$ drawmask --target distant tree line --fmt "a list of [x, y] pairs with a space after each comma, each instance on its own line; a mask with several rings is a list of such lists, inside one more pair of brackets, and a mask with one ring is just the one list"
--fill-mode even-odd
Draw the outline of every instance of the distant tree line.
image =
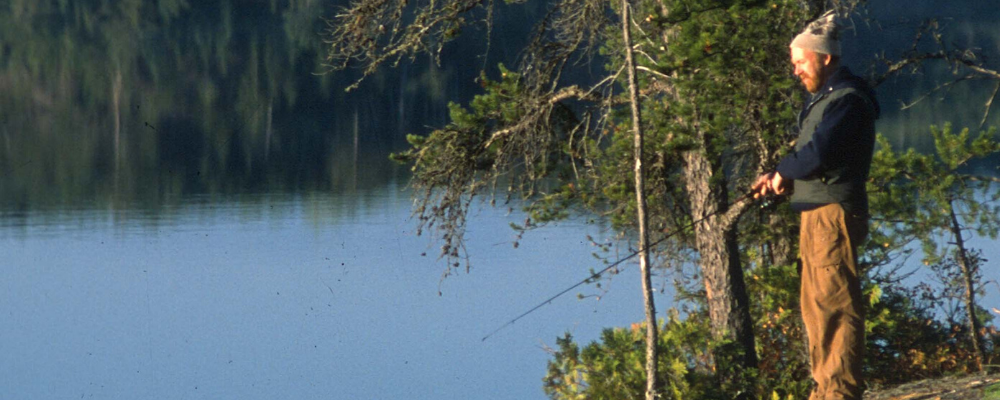
[[0, 189], [0, 200], [5, 206], [25, 209], [86, 203], [123, 207], [136, 202], [153, 205], [190, 194], [237, 193], [263, 191], [343, 190], [405, 179], [406, 171], [384, 162], [389, 152], [405, 145], [399, 124], [424, 125], [444, 120], [446, 108], [437, 100], [446, 96], [447, 68], [421, 65], [408, 66], [406, 75], [382, 74], [373, 78], [363, 91], [347, 94], [341, 89], [354, 79], [350, 74], [323, 75], [325, 17], [335, 11], [336, 3], [298, 0], [250, 2], [234, 1], [139, 0], [9, 1], [0, 6]]

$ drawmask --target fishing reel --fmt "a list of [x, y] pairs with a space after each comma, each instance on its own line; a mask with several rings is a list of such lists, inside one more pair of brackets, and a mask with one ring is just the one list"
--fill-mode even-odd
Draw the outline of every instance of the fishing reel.
[[757, 199], [758, 204], [757, 205], [759, 209], [766, 211], [771, 211], [775, 209], [781, 203], [787, 200], [787, 196], [781, 195], [782, 196], [770, 194]]

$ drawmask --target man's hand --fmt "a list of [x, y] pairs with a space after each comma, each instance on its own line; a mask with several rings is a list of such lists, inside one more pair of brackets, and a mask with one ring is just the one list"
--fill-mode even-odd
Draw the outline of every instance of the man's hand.
[[783, 195], [786, 191], [786, 182], [779, 172], [772, 172], [760, 176], [756, 181], [751, 188], [754, 199], [762, 197], [772, 193], [776, 195]]
[[785, 193], [787, 185], [780, 173], [774, 172], [770, 181], [770, 191], [777, 195], [782, 195]]
[[760, 176], [755, 182], [751, 188], [751, 192], [753, 193], [753, 198], [757, 199], [763, 196], [766, 196], [770, 186], [770, 181], [774, 173], [769, 173]]

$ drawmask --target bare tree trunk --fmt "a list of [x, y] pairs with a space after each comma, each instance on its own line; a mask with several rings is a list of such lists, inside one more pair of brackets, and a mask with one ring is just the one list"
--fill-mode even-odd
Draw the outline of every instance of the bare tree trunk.
[[629, 0], [622, 0], [622, 23], [624, 43], [626, 51], [626, 65], [628, 72], [628, 77], [634, 138], [634, 161], [635, 186], [637, 201], [637, 215], [639, 231], [639, 257], [646, 322], [646, 361], [645, 368], [647, 377], [645, 396], [646, 400], [653, 400], [657, 398], [657, 357], [658, 353], [657, 348], [658, 329], [651, 280], [651, 274], [649, 262], [648, 235], [648, 217], [646, 213], [646, 198], [644, 192], [644, 179], [642, 162], [643, 140], [636, 75], [636, 68], [633, 56], [630, 26], [630, 9]]
[[[734, 341], [740, 352], [739, 358], [733, 361], [743, 368], [757, 368], [757, 356], [748, 296], [745, 284], [735, 226], [741, 204], [729, 209], [727, 194], [724, 185], [716, 183], [713, 167], [702, 151], [694, 150], [685, 153], [684, 175], [693, 220], [705, 219], [695, 225], [695, 245], [699, 255], [706, 295], [713, 339], [718, 340], [728, 339]], [[724, 380], [731, 381], [741, 379], [737, 376], [722, 376]], [[749, 385], [735, 381], [737, 387], [748, 389]], [[716, 365], [727, 362], [716, 357]]]
[[983, 348], [982, 339], [980, 335], [981, 324], [975, 313], [976, 302], [975, 301], [975, 266], [969, 257], [968, 252], [964, 245], [964, 240], [954, 207], [953, 203], [949, 200], [951, 223], [952, 221], [951, 230], [955, 238], [957, 251], [958, 255], [957, 260], [962, 272], [965, 289], [964, 303], [967, 312], [968, 326], [970, 330], [970, 336], [975, 354], [975, 360], [977, 371], [983, 371]]

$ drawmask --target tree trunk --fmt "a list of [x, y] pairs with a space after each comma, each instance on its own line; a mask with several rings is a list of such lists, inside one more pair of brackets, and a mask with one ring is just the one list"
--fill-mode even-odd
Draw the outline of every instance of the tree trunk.
[[975, 360], [977, 371], [983, 371], [983, 350], [982, 339], [980, 335], [981, 324], [975, 313], [976, 302], [975, 301], [975, 270], [976, 266], [969, 257], [968, 252], [964, 245], [964, 239], [961, 230], [961, 226], [957, 218], [953, 203], [949, 201], [951, 224], [951, 230], [955, 238], [957, 261], [961, 269], [965, 291], [964, 303], [967, 312], [968, 326], [970, 330], [970, 336], [975, 354]]
[[648, 217], [646, 211], [646, 199], [644, 191], [644, 179], [642, 162], [643, 140], [636, 75], [636, 70], [633, 56], [629, 13], [630, 9], [629, 0], [622, 0], [622, 23], [624, 43], [626, 51], [626, 65], [628, 72], [628, 79], [634, 137], [634, 169], [637, 204], [637, 214], [639, 233], [639, 257], [646, 322], [646, 389], [645, 396], [646, 400], [655, 400], [657, 396], [657, 345], [658, 332], [651, 280], [651, 274], [649, 262], [648, 235]]
[[[683, 174], [687, 198], [691, 206], [691, 221], [699, 221], [694, 225], [695, 235], [695, 250], [699, 253], [713, 340], [730, 340], [737, 346], [741, 354], [735, 362], [742, 368], [753, 369], [758, 365], [749, 299], [744, 279], [736, 230], [736, 219], [749, 206], [747, 202], [729, 204], [726, 190], [725, 179], [715, 179], [713, 166], [706, 156], [702, 147], [684, 153]], [[664, 46], [669, 45], [671, 32], [664, 30], [661, 39]], [[707, 142], [701, 132], [695, 128], [697, 142], [703, 145]], [[684, 102], [676, 91], [667, 89], [667, 93], [680, 102]], [[714, 357], [717, 366], [728, 361], [719, 358], [717, 353]], [[738, 376], [722, 376], [725, 381], [738, 380]], [[738, 388], [749, 389], [749, 384], [737, 383]], [[661, 8], [660, 12], [664, 17], [669, 14], [667, 8]], [[675, 72], [673, 78], [679, 78]]]
[[[685, 152], [684, 176], [693, 220], [705, 219], [695, 225], [695, 246], [699, 255], [706, 295], [713, 339], [733, 341], [740, 353], [735, 361], [743, 368], [757, 368], [757, 357], [748, 297], [745, 284], [735, 226], [737, 210], [727, 210], [728, 201], [724, 185], [715, 183], [713, 166], [699, 149]], [[737, 387], [746, 388], [750, 386], [736, 381]], [[740, 378], [723, 376], [723, 379], [731, 381]], [[717, 365], [726, 360], [715, 359]]]

